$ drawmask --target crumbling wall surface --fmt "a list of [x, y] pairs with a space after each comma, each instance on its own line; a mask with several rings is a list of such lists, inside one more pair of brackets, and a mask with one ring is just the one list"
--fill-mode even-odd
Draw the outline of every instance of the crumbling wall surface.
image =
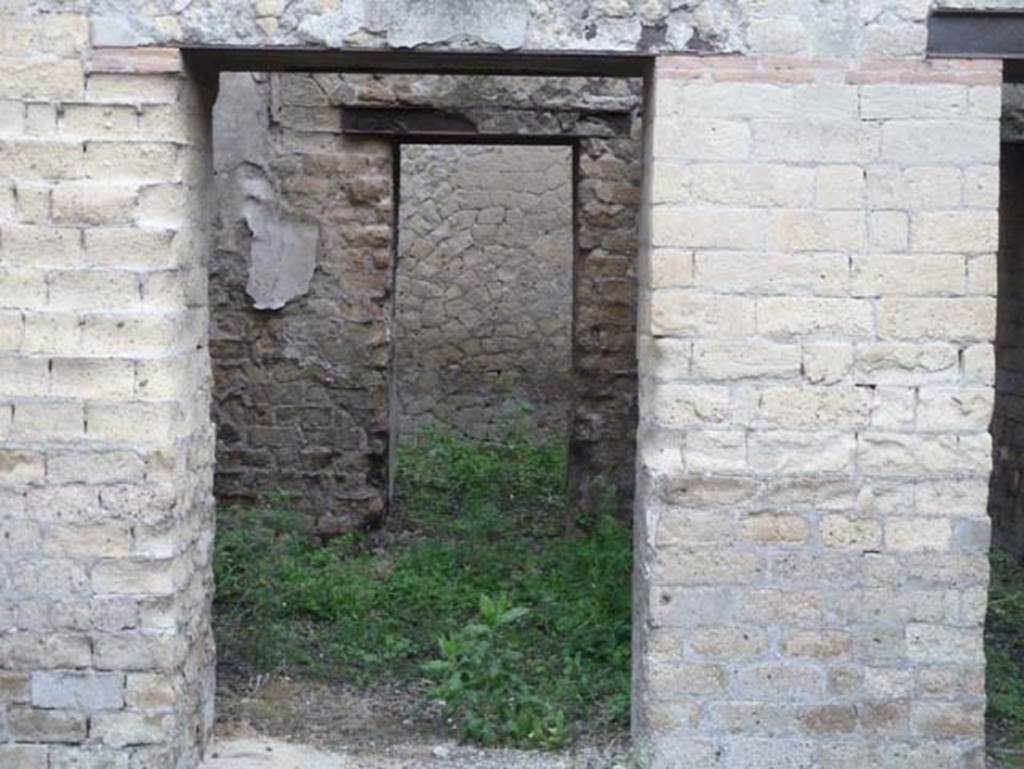
[[974, 61], [773, 64], [729, 58], [698, 60], [659, 59], [654, 78], [641, 284], [641, 421], [639, 445], [637, 630], [634, 727], [653, 767], [980, 767], [984, 765], [984, 622], [988, 575], [989, 522], [985, 509], [992, 458], [989, 425], [993, 398], [1000, 95], [1000, 64]]
[[994, 463], [989, 501], [989, 510], [993, 526], [993, 544], [1018, 558], [1024, 557], [1024, 399], [1020, 396], [1024, 389], [1024, 143], [1004, 143], [1001, 148], [1000, 203], [1000, 223], [998, 261], [999, 300], [996, 344], [996, 392], [992, 425]]
[[482, 134], [513, 134], [567, 136], [614, 136], [629, 132], [633, 116], [640, 107], [640, 80], [633, 78], [576, 77], [480, 76], [317, 73], [313, 74], [283, 74], [274, 81], [281, 94], [280, 111], [290, 122], [322, 130], [337, 130], [339, 122], [338, 107], [385, 107], [430, 108], [466, 118]]
[[21, 769], [65, 767], [194, 767], [213, 724], [213, 644], [210, 630], [213, 436], [209, 419], [210, 372], [207, 353], [206, 262], [210, 238], [208, 113], [213, 89], [196, 74], [186, 79], [176, 50], [149, 57], [141, 75], [132, 57], [85, 60], [89, 26], [82, 15], [60, 14], [29, 21], [4, 15], [9, 3], [0, 6], [0, 640], [0, 766]]
[[633, 519], [637, 412], [637, 259], [639, 239], [638, 225], [643, 167], [641, 154], [640, 119], [634, 120], [629, 135], [585, 139], [580, 142], [577, 188], [577, 254], [574, 309], [574, 400], [570, 435], [569, 486], [570, 505], [577, 510], [594, 511], [614, 501], [623, 520]]
[[273, 112], [269, 81], [242, 73], [222, 75], [214, 122], [219, 215], [218, 246], [210, 271], [212, 316], [211, 345], [215, 373], [214, 417], [218, 427], [217, 495], [222, 504], [246, 503], [265, 493], [287, 493], [317, 532], [328, 533], [362, 524], [384, 513], [386, 491], [392, 232], [391, 147], [387, 141], [343, 138], [337, 119], [333, 132], [310, 129], [289, 119], [287, 100]]
[[572, 390], [573, 232], [573, 156], [569, 146], [406, 145], [401, 151], [401, 194], [396, 285], [395, 366], [400, 438], [413, 439], [425, 426], [442, 426], [480, 439], [500, 439], [513, 419], [524, 419], [537, 437], [567, 437]]
[[[640, 174], [637, 128], [637, 82], [616, 79], [329, 75], [274, 75], [224, 74], [214, 120], [219, 207], [218, 248], [211, 266], [212, 349], [215, 375], [214, 418], [218, 426], [217, 494], [225, 508], [270, 492], [292, 493], [294, 504], [309, 514], [311, 529], [326, 534], [367, 522], [384, 512], [387, 487], [389, 385], [392, 345], [404, 337], [392, 330], [392, 149], [387, 139], [341, 135], [345, 106], [431, 107], [473, 117], [481, 133], [535, 131], [597, 134], [580, 140], [579, 247], [574, 266], [571, 236], [571, 160], [555, 165], [563, 192], [546, 191], [542, 208], [561, 217], [561, 233], [534, 239], [513, 228], [478, 222], [467, 236], [486, 242], [480, 253], [520, 259], [503, 267], [505, 278], [543, 284], [542, 274], [518, 269], [536, 262], [524, 248], [539, 248], [538, 255], [559, 254], [570, 264], [557, 283], [543, 286], [544, 307], [576, 315], [550, 324], [575, 333], [571, 347], [533, 344], [549, 363], [539, 399], [539, 382], [506, 395], [550, 406], [536, 424], [564, 431], [568, 409], [554, 404], [572, 402], [573, 504], [591, 509], [610, 487], [626, 512], [632, 495], [636, 392], [634, 267]], [[397, 369], [404, 403], [421, 417], [430, 403], [467, 429], [477, 416], [492, 425], [478, 434], [494, 435], [494, 414], [471, 410], [471, 389], [497, 400], [488, 383], [506, 353], [485, 327], [463, 331], [461, 353], [449, 346], [443, 369], [409, 355], [427, 352], [413, 344]], [[495, 290], [493, 273], [466, 273], [477, 282], [464, 287], [475, 297], [494, 295], [493, 305], [512, 309], [529, 299]], [[436, 186], [421, 188], [424, 205], [408, 200], [401, 210], [418, 222], [427, 210], [447, 210], [455, 201], [438, 195]], [[439, 307], [420, 291], [417, 321], [440, 322]], [[457, 411], [452, 388], [432, 394], [433, 377], [443, 374], [462, 391]], [[541, 307], [524, 307], [514, 335], [520, 336]], [[505, 186], [514, 177], [493, 173], [472, 184]], [[406, 424], [408, 435], [425, 421], [413, 416]], [[480, 365], [461, 359], [469, 344]], [[502, 243], [515, 235], [517, 247], [510, 252]], [[574, 365], [572, 381], [556, 374]], [[449, 231], [457, 217], [432, 233]]]
[[49, 13], [65, 10], [70, 6], [90, 10], [95, 46], [135, 46], [172, 43], [387, 48], [470, 48], [496, 50], [651, 51], [833, 57], [870, 56], [921, 56], [925, 50], [927, 13], [934, 8], [1021, 8], [1019, 0], [880, 0], [869, 2], [805, 0], [701, 0], [685, 3], [668, 0], [360, 0], [330, 0], [230, 2], [218, 0], [94, 0], [28, 0], [32, 8]]

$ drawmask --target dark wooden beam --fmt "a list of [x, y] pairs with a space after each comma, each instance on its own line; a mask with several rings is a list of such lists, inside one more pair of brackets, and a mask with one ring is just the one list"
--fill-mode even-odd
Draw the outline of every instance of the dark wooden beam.
[[383, 135], [387, 136], [408, 135], [428, 136], [442, 134], [462, 134], [477, 135], [479, 131], [475, 123], [463, 115], [427, 108], [399, 108], [343, 107], [342, 112], [342, 133], [362, 135]]
[[321, 49], [286, 47], [182, 46], [185, 59], [195, 66], [218, 71], [335, 72], [502, 75], [644, 77], [653, 61], [653, 55], [639, 52], [610, 52], [570, 51], [466, 52], [375, 49]]
[[1024, 11], [976, 11], [938, 10], [929, 15], [928, 27], [927, 54], [932, 57], [971, 58], [1024, 59]]
[[357, 135], [429, 138], [439, 136], [482, 137], [507, 136], [530, 136], [540, 138], [604, 138], [629, 135], [633, 118], [629, 112], [613, 111], [575, 110], [553, 111], [470, 107], [464, 110], [452, 110], [417, 107], [342, 107], [341, 112], [342, 133]]

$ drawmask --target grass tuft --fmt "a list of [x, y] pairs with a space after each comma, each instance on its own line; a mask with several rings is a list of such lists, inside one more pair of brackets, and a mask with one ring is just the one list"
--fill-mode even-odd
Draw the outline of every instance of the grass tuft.
[[1011, 766], [1024, 766], [1020, 759], [1024, 744], [1024, 565], [999, 550], [993, 550], [991, 557], [992, 570], [985, 633], [987, 665], [986, 675], [988, 706], [987, 718], [989, 733], [990, 753], [1004, 760], [1017, 760]]
[[609, 514], [597, 515], [571, 534], [564, 532], [566, 455], [563, 442], [531, 443], [523, 429], [511, 429], [503, 442], [491, 445], [431, 430], [399, 451], [398, 513], [384, 545], [380, 535], [346, 535], [321, 548], [299, 533], [297, 518], [281, 501], [230, 512], [218, 534], [215, 561], [217, 585], [217, 633], [223, 657], [259, 672], [280, 671], [326, 677], [362, 684], [381, 679], [410, 680], [429, 676], [462, 738], [482, 743], [553, 749], [569, 742], [575, 726], [618, 729], [626, 725], [629, 711], [631, 542], [629, 531]]

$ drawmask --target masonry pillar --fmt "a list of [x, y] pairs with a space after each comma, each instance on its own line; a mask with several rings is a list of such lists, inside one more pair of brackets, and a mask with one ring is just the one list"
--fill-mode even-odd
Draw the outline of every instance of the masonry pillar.
[[46, 767], [192, 767], [208, 736], [212, 721], [213, 651], [209, 620], [213, 523], [205, 265], [209, 227], [209, 89], [185, 74], [176, 50], [89, 51], [87, 20], [77, 15], [46, 15], [20, 21], [0, 18], [3, 44], [18, 48], [0, 60], [0, 576], [0, 707], [3, 711], [0, 766], [39, 769]]
[[650, 94], [640, 311], [641, 417], [637, 503], [638, 601], [634, 724], [641, 749], [657, 769], [791, 769], [797, 767], [983, 767], [984, 663], [982, 644], [989, 534], [986, 500], [990, 455], [998, 188], [1000, 69], [991, 62], [866, 61], [855, 65], [742, 58], [659, 58]]

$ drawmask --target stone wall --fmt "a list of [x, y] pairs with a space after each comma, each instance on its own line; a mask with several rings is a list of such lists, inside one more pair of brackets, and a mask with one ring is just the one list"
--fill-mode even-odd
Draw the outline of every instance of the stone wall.
[[[211, 347], [215, 375], [214, 418], [218, 426], [217, 496], [223, 506], [252, 501], [262, 494], [285, 492], [319, 532], [337, 532], [375, 519], [384, 513], [387, 468], [389, 339], [392, 269], [392, 203], [391, 148], [387, 141], [341, 136], [336, 122], [334, 131], [305, 130], [286, 115], [287, 101], [272, 110], [271, 82], [244, 74], [223, 75], [214, 121], [219, 211], [218, 246], [210, 269]], [[269, 241], [268, 258], [259, 260], [259, 237]]]
[[928, 12], [936, 8], [1021, 9], [1021, 0], [875, 0], [871, 2], [803, 0], [696, 0], [687, 3], [670, 0], [364, 0], [353, 2], [334, 0], [255, 0], [232, 2], [221, 0], [70, 0], [17, 0], [43, 12], [58, 12], [71, 7], [88, 9], [93, 20], [92, 39], [96, 46], [131, 46], [180, 43], [419, 49], [480, 49], [491, 50], [721, 53], [815, 57], [921, 57], [925, 52]]
[[[640, 325], [644, 384], [637, 528], [635, 729], [653, 768], [981, 767], [983, 700], [982, 620], [985, 608], [990, 405], [992, 400], [999, 70], [987, 62], [920, 62], [928, 3], [790, 3], [650, 4], [653, 31], [636, 4], [507, 3], [503, 13], [454, 13], [445, 1], [403, 18], [431, 22], [429, 39], [451, 46], [488, 44], [507, 27], [533, 47], [635, 47], [646, 38], [682, 49], [699, 29], [706, 49], [843, 55], [843, 60], [773, 61], [735, 57], [661, 61], [654, 75]], [[92, 43], [190, 39], [208, 43], [405, 44], [400, 18], [364, 24], [365, 4], [128, 0], [3, 0], [0, 5], [0, 502], [6, 534], [0, 541], [1, 763], [28, 769], [89, 765], [192, 769], [208, 735], [212, 704], [209, 543], [213, 531], [205, 288], [209, 92], [201, 72], [183, 73], [176, 50], [96, 51]], [[717, 19], [742, 38], [707, 34]], [[618, 277], [625, 260], [594, 260]], [[867, 59], [880, 53], [910, 57], [906, 62]], [[524, 26], [507, 25], [507, 12], [524, 14]]]
[[427, 425], [442, 426], [480, 439], [500, 439], [513, 419], [525, 418], [537, 438], [567, 437], [573, 389], [572, 354], [573, 281], [573, 152], [569, 146], [406, 145], [401, 149], [399, 236], [396, 284], [395, 371], [400, 439], [411, 440]]
[[24, 769], [55, 767], [193, 767], [209, 737], [213, 714], [213, 643], [210, 629], [213, 436], [209, 419], [210, 376], [207, 352], [206, 269], [210, 229], [208, 112], [214, 89], [197, 73], [185, 76], [177, 51], [150, 58], [141, 73], [123, 61], [86, 60], [88, 23], [77, 15], [50, 16], [42, 23], [5, 17], [0, 4], [0, 246], [0, 721], [0, 766]]
[[[529, 401], [541, 410], [535, 424], [570, 434], [570, 499], [577, 509], [593, 509], [612, 492], [624, 517], [631, 511], [636, 406], [635, 321], [636, 221], [640, 179], [636, 84], [627, 80], [335, 75], [257, 75], [223, 74], [214, 123], [220, 221], [217, 250], [211, 265], [212, 351], [215, 377], [214, 418], [218, 426], [217, 496], [224, 507], [282, 491], [308, 516], [311, 529], [325, 535], [371, 523], [385, 513], [388, 495], [391, 410], [407, 407], [407, 434], [426, 423], [425, 412], [432, 407], [462, 430], [476, 422], [478, 435], [494, 436], [501, 420], [489, 405], [512, 398]], [[481, 134], [555, 134], [580, 141], [576, 253], [572, 241], [573, 159], [567, 146], [553, 171], [562, 190], [537, 199], [545, 215], [557, 213], [559, 225], [537, 219], [523, 225], [560, 232], [538, 240], [513, 227], [476, 223], [469, 234], [483, 243], [475, 253], [506, 262], [498, 273], [468, 272], [463, 285], [476, 305], [488, 296], [488, 322], [457, 326], [441, 323], [449, 337], [429, 346], [429, 323], [444, 321], [430, 287], [399, 264], [398, 285], [418, 288], [398, 298], [398, 320], [416, 318], [417, 330], [392, 328], [394, 293], [392, 144], [388, 138], [342, 134], [342, 110], [365, 107], [432, 107], [471, 119]], [[402, 213], [408, 226], [428, 232], [419, 198], [430, 198], [452, 222], [456, 196], [439, 199], [433, 177], [419, 187], [414, 173]], [[499, 196], [527, 178], [482, 169], [477, 192]], [[525, 349], [548, 351], [521, 365], [529, 380], [510, 373], [511, 360]], [[538, 257], [559, 254], [561, 267], [542, 272], [524, 269]], [[523, 335], [531, 318], [556, 307], [560, 314]], [[558, 329], [556, 345], [539, 345], [536, 338]], [[513, 282], [517, 291], [496, 290], [495, 276]], [[451, 298], [451, 312], [463, 313], [465, 299]], [[410, 262], [427, 268], [445, 254], [439, 250], [430, 260]], [[553, 148], [536, 147], [520, 151], [539, 157]], [[393, 362], [399, 401], [390, 392]], [[448, 222], [432, 233], [438, 238], [454, 225]]]
[[984, 662], [982, 639], [988, 574], [986, 496], [990, 468], [999, 154], [1000, 67], [990, 62], [866, 63], [852, 66], [823, 62], [765, 66], [757, 60], [663, 58], [657, 64], [651, 110], [641, 309], [641, 412], [635, 723], [638, 738], [648, 739], [653, 767], [981, 767], [984, 763]]

